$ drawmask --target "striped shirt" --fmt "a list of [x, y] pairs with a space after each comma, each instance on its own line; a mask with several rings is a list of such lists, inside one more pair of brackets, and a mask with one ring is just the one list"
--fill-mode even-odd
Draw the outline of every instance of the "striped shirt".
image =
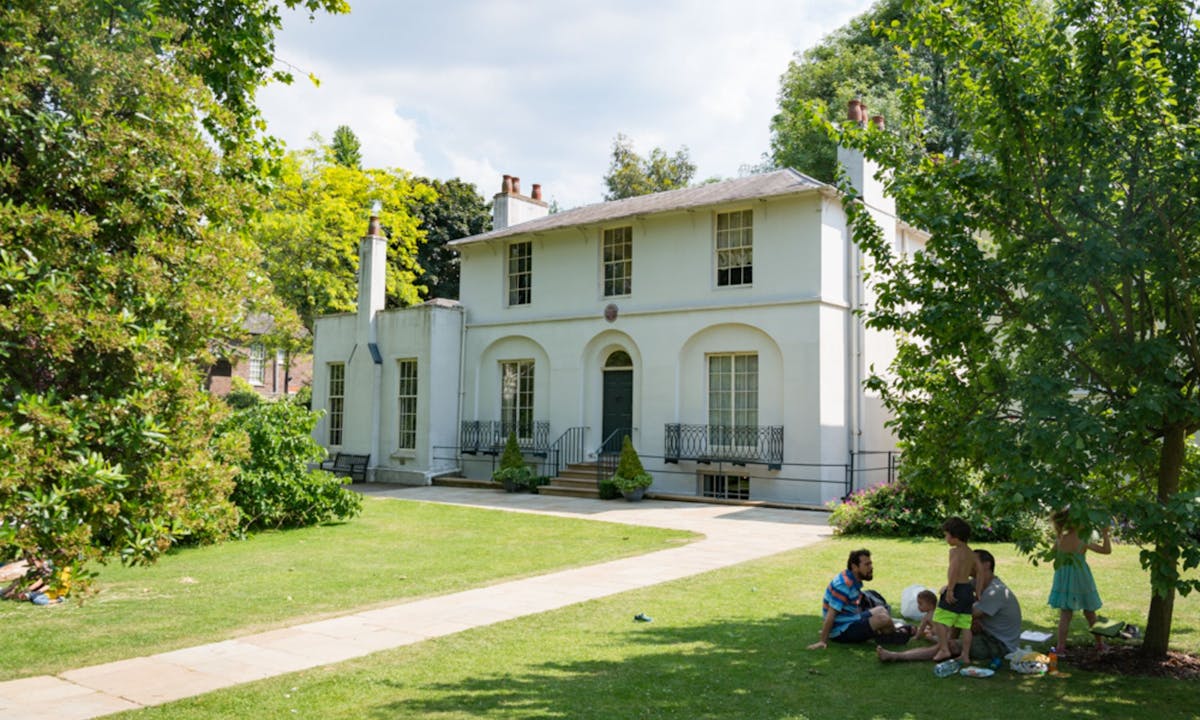
[[837, 614], [830, 632], [830, 637], [836, 637], [859, 618], [862, 612], [859, 606], [861, 591], [863, 585], [849, 569], [835, 576], [829, 584], [825, 592], [822, 607], [822, 618], [831, 609]]

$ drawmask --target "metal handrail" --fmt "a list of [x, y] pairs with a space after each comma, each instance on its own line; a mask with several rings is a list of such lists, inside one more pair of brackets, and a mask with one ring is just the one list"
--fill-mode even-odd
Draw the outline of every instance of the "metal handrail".
[[568, 465], [582, 462], [585, 457], [585, 444], [587, 426], [577, 426], [566, 429], [551, 445], [549, 452], [550, 464], [553, 468], [556, 476]]
[[613, 451], [609, 449], [611, 442], [614, 438], [621, 437], [630, 433], [630, 428], [618, 428], [609, 434], [595, 451], [597, 472], [597, 486], [614, 474], [618, 464], [617, 459], [620, 455], [620, 450]]

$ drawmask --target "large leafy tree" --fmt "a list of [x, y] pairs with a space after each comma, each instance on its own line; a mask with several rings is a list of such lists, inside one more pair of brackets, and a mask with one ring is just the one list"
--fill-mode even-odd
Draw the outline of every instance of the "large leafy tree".
[[696, 172], [696, 165], [692, 162], [687, 147], [681, 147], [673, 156], [656, 146], [645, 159], [635, 151], [632, 140], [623, 134], [618, 134], [614, 140], [610, 165], [604, 179], [607, 189], [606, 200], [614, 200], [687, 187]]
[[371, 205], [377, 200], [382, 208], [380, 218], [389, 239], [387, 282], [388, 303], [396, 307], [419, 301], [417, 247], [425, 238], [409, 208], [414, 204], [434, 200], [434, 190], [415, 181], [404, 170], [360, 169], [339, 164], [328, 146], [318, 146], [284, 156], [279, 182], [269, 198], [270, 206], [251, 226], [250, 233], [261, 247], [264, 268], [282, 302], [294, 310], [311, 333], [314, 318], [327, 313], [353, 311], [357, 302], [358, 244], [366, 229]]
[[341, 125], [334, 130], [330, 147], [330, 151], [333, 163], [347, 167], [361, 170], [361, 145], [357, 136], [349, 126]]
[[914, 481], [953, 492], [966, 468], [980, 471], [994, 498], [1013, 510], [1039, 504], [1046, 510], [1069, 507], [1072, 523], [1095, 526], [1117, 518], [1127, 539], [1139, 543], [1152, 589], [1143, 651], [1161, 656], [1168, 648], [1175, 594], [1200, 588], [1194, 569], [1200, 564], [1200, 472], [1187, 438], [1200, 428], [1200, 49], [1196, 1], [1166, 0], [1132, 4], [1111, 0], [1057, 0], [1048, 9], [1036, 4], [948, 0], [935, 6], [914, 2], [896, 40], [901, 47], [923, 45], [945, 58], [947, 94], [973, 149], [955, 162], [926, 151], [921, 81], [907, 86], [903, 113], [887, 132], [844, 126], [839, 139], [882, 162], [902, 216], [931, 233], [925, 251], [907, 257], [895, 255], [858, 204], [850, 204], [856, 238], [878, 265], [878, 309], [869, 322], [905, 336], [890, 383], [879, 381], [905, 447], [905, 470]]
[[[64, 0], [55, 3], [15, 0], [0, 7], [0, 341], [0, 553], [45, 556], [62, 568], [117, 554], [129, 561], [151, 560], [177, 537], [220, 537], [237, 519], [227, 500], [233, 471], [215, 459], [209, 442], [218, 411], [199, 387], [210, 341], [235, 332], [249, 302], [270, 292], [255, 269], [256, 250], [235, 231], [254, 202], [249, 181], [261, 177], [265, 160], [255, 136], [254, 89], [271, 74], [273, 34], [279, 25], [278, 6], [267, 2]], [[285, 5], [343, 10], [340, 0], [287, 0]]]
[[880, 0], [871, 9], [829, 35], [813, 47], [797, 53], [780, 80], [779, 111], [771, 120], [771, 164], [776, 167], [792, 167], [825, 182], [833, 182], [836, 170], [836, 142], [809, 121], [808, 105], [817, 101], [839, 116], [849, 100], [858, 99], [868, 106], [868, 114], [894, 118], [900, 110], [900, 93], [906, 77], [903, 67], [905, 58], [918, 68], [926, 89], [922, 111], [925, 116], [924, 141], [929, 151], [958, 157], [965, 149], [966, 136], [958, 127], [957, 117], [945, 94], [945, 68], [942, 58], [925, 45], [904, 53], [889, 38], [890, 29], [911, 17], [904, 7], [904, 0]]
[[418, 248], [418, 263], [424, 272], [418, 282], [423, 286], [422, 297], [458, 299], [460, 273], [458, 253], [448, 246], [451, 241], [491, 230], [490, 205], [479, 193], [475, 185], [456, 178], [445, 180], [419, 178], [415, 181], [435, 189], [436, 197], [431, 200], [426, 196], [413, 203], [410, 210], [426, 232], [426, 242]]

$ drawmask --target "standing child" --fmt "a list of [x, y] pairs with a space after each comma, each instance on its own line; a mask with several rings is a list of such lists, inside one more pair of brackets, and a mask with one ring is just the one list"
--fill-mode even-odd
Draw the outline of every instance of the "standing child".
[[[1086, 559], [1086, 552], [1090, 550], [1102, 554], [1111, 554], [1110, 529], [1103, 529], [1101, 543], [1086, 543], [1079, 537], [1079, 529], [1069, 524], [1067, 510], [1059, 510], [1052, 515], [1056, 538], [1054, 547], [1055, 553], [1055, 569], [1052, 588], [1048, 602], [1051, 607], [1060, 610], [1056, 647], [1059, 658], [1065, 654], [1069, 627], [1075, 610], [1083, 610], [1089, 628], [1097, 621], [1096, 612], [1102, 605], [1092, 573]], [[1098, 648], [1103, 649], [1103, 641], [1097, 638], [1096, 643]]]
[[922, 618], [914, 634], [918, 638], [924, 638], [935, 639], [933, 633], [933, 614], [937, 605], [937, 595], [930, 590], [926, 590], [921, 591], [917, 596], [917, 605], [918, 609], [922, 614]]
[[951, 517], [942, 526], [946, 542], [950, 545], [947, 584], [933, 616], [934, 627], [938, 643], [933, 660], [939, 662], [950, 658], [953, 654], [950, 642], [954, 628], [961, 631], [961, 651], [958, 660], [965, 665], [970, 661], [972, 611], [976, 596], [974, 583], [976, 556], [967, 543], [970, 536], [970, 526], [959, 517]]

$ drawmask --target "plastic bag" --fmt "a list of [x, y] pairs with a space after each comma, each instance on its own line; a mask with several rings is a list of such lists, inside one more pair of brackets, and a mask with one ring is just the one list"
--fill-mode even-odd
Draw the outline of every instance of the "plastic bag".
[[923, 615], [918, 608], [917, 597], [919, 593], [927, 589], [924, 585], [915, 584], [909, 586], [902, 591], [901, 600], [901, 615], [911, 620], [919, 621]]

